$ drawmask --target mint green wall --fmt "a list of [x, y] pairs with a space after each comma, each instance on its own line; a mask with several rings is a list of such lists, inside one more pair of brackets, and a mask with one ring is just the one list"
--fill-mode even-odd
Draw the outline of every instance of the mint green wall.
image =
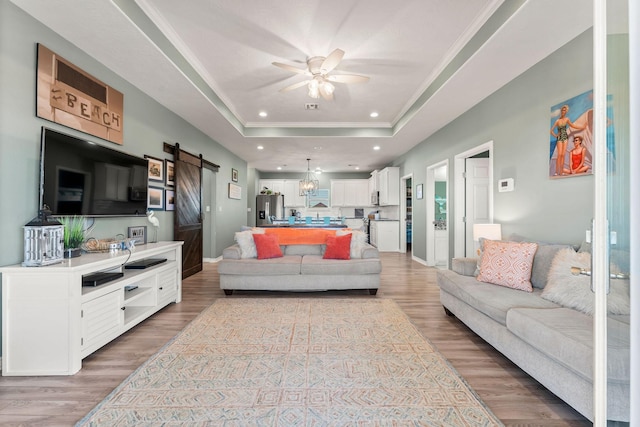
[[[426, 182], [426, 167], [449, 158], [449, 179], [450, 185], [448, 214], [451, 222], [455, 217], [454, 158], [458, 154], [489, 141], [494, 143], [494, 221], [503, 224], [503, 235], [517, 233], [528, 237], [557, 242], [579, 243], [584, 239], [585, 231], [589, 226], [593, 210], [593, 175], [552, 180], [548, 178], [548, 169], [550, 106], [592, 89], [592, 32], [587, 31], [494, 93], [470, 110], [393, 162], [393, 166], [401, 166], [401, 176], [413, 173], [414, 185]], [[413, 208], [413, 252], [416, 257], [426, 260], [425, 223], [425, 200], [415, 200]], [[515, 191], [503, 193], [497, 192], [497, 180], [512, 177], [515, 181]], [[450, 226], [450, 255], [453, 256], [454, 230]], [[477, 78], [492, 78], [488, 75]]]
[[[171, 158], [162, 151], [163, 142], [179, 142], [182, 148], [196, 154], [202, 153], [206, 159], [221, 166], [210, 193], [216, 195], [215, 242], [205, 242], [206, 247], [215, 247], [215, 256], [221, 254], [223, 248], [233, 243], [233, 232], [243, 224], [247, 203], [245, 192], [242, 200], [232, 200], [227, 198], [227, 185], [231, 178], [231, 167], [239, 171], [239, 184], [245, 188], [247, 184], [246, 162], [236, 156], [87, 55], [32, 18], [8, 1], [0, 1], [0, 234], [3, 238], [0, 253], [0, 266], [20, 263], [23, 259], [23, 225], [37, 215], [38, 201], [40, 129], [45, 126], [139, 156], [146, 154], [161, 158]], [[120, 146], [35, 117], [36, 83], [36, 43], [41, 43], [63, 57], [124, 94], [124, 145]], [[144, 218], [96, 219], [96, 226], [92, 234], [95, 238], [105, 238], [127, 232], [127, 227], [133, 225], [149, 225]], [[157, 212], [161, 226], [158, 235], [159, 240], [173, 240], [173, 212]]]
[[[233, 242], [233, 230], [245, 222], [239, 219], [246, 211], [246, 197], [242, 200], [232, 200], [227, 198], [227, 184], [231, 179], [231, 168], [239, 169], [240, 185], [246, 188], [246, 162], [239, 158], [100, 64], [32, 18], [9, 2], [0, 2], [1, 19], [0, 58], [2, 62], [0, 69], [0, 159], [1, 163], [0, 174], [1, 210], [0, 232], [5, 243], [0, 254], [0, 266], [21, 262], [23, 257], [22, 226], [37, 215], [40, 131], [43, 125], [139, 156], [147, 154], [160, 158], [172, 158], [162, 151], [163, 142], [174, 143], [179, 142], [182, 148], [195, 154], [203, 154], [204, 158], [221, 166], [217, 179], [213, 180], [216, 211], [216, 249], [220, 254], [225, 245]], [[124, 145], [120, 146], [36, 117], [35, 113], [36, 43], [42, 44], [124, 94]], [[109, 219], [97, 219], [93, 237], [104, 238], [125, 232], [129, 225], [148, 225], [145, 218], [113, 218]], [[173, 237], [173, 212], [157, 212], [161, 226], [157, 238], [170, 241]]]

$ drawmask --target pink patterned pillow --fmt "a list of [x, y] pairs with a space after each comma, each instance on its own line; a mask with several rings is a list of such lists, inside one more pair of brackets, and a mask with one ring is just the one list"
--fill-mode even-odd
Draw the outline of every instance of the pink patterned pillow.
[[486, 240], [484, 243], [484, 251], [477, 280], [528, 292], [532, 292], [531, 276], [533, 260], [538, 246], [537, 243], [523, 242], [514, 242]]

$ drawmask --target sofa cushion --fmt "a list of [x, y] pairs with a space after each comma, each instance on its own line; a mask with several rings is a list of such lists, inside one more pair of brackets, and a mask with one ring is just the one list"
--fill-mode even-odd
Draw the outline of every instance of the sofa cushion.
[[298, 255], [302, 256], [305, 255], [322, 255], [324, 252], [325, 245], [316, 244], [312, 245], [287, 245], [283, 247], [285, 251], [283, 251], [285, 255]]
[[323, 255], [323, 259], [331, 259], [350, 260], [350, 252], [352, 236], [351, 234], [347, 234], [340, 236], [328, 236], [326, 243], [326, 249]]
[[[549, 357], [588, 380], [592, 380], [593, 352], [593, 317], [569, 308], [544, 309], [514, 308], [507, 313], [507, 328], [514, 334]], [[608, 380], [614, 382], [629, 383], [630, 374], [629, 353], [629, 325], [610, 317], [607, 323], [608, 347], [607, 358]]]
[[509, 288], [494, 285], [477, 281], [475, 277], [463, 276], [449, 270], [439, 270], [437, 274], [437, 282], [441, 289], [451, 294], [477, 310], [503, 325], [506, 325], [506, 317], [508, 310], [514, 307], [549, 308], [558, 308], [558, 305], [540, 297], [541, 290], [535, 290], [531, 293], [523, 292]]
[[262, 228], [255, 228], [239, 232], [236, 232], [234, 238], [240, 248], [241, 252], [241, 258], [257, 258], [257, 252], [255, 244], [253, 237], [253, 234], [264, 234], [265, 230]]
[[337, 230], [336, 233], [337, 236], [343, 236], [341, 235], [351, 234], [350, 254], [350, 258], [361, 258], [363, 250], [367, 245], [367, 237], [365, 233], [361, 231], [355, 230]]
[[[591, 255], [586, 252], [575, 252], [571, 247], [557, 252], [550, 269], [548, 283], [542, 293], [542, 297], [566, 307], [577, 309], [587, 314], [593, 314], [595, 297], [591, 289], [591, 277], [584, 275], [572, 275], [571, 270], [572, 266], [590, 270], [591, 262]], [[607, 306], [610, 314], [626, 315], [630, 313], [630, 303], [629, 280], [619, 279], [611, 279], [610, 284], [610, 291], [607, 297]], [[611, 271], [615, 271], [612, 266]]]
[[476, 270], [479, 264], [478, 259], [479, 258], [462, 257], [458, 258], [452, 258], [451, 270], [461, 275], [466, 276], [477, 276]]
[[318, 255], [306, 255], [302, 258], [301, 271], [302, 274], [313, 275], [350, 275], [373, 274], [379, 274], [381, 271], [381, 265], [380, 260], [371, 258], [367, 259], [358, 259], [342, 260], [324, 259]]
[[255, 276], [268, 276], [293, 274], [296, 275], [300, 274], [300, 268], [302, 257], [298, 255], [288, 255], [280, 258], [276, 258], [260, 260], [256, 258], [235, 260], [236, 259], [226, 259], [218, 264], [218, 274]]
[[273, 235], [259, 234], [254, 234], [253, 237], [256, 245], [257, 253], [257, 258], [262, 260], [265, 259], [277, 258], [284, 257], [279, 244], [277, 236]]
[[524, 243], [487, 240], [484, 243], [484, 249], [481, 260], [480, 271], [477, 277], [477, 280], [528, 292], [532, 292], [532, 285], [530, 281], [533, 260], [538, 244], [525, 242]]

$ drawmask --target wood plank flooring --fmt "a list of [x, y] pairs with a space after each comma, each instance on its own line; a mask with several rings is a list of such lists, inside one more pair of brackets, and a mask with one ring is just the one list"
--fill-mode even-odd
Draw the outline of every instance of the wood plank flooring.
[[[591, 423], [551, 393], [478, 337], [455, 318], [446, 316], [439, 301], [439, 290], [435, 282], [436, 270], [412, 261], [408, 255], [395, 253], [382, 253], [383, 266], [380, 288], [376, 297], [394, 299], [410, 317], [414, 323], [451, 363], [493, 412], [508, 426], [590, 426]], [[69, 426], [78, 421], [106, 396], [131, 373], [179, 332], [206, 307], [218, 298], [229, 298], [220, 290], [216, 264], [205, 264], [203, 271], [183, 281], [183, 301], [179, 304], [172, 304], [111, 343], [84, 359], [82, 369], [78, 374], [68, 377], [0, 377], [0, 426], [32, 425], [49, 426]], [[372, 298], [367, 291], [351, 291], [296, 294], [292, 293], [235, 291], [232, 298], [279, 297], [304, 297], [327, 298], [353, 297]]]

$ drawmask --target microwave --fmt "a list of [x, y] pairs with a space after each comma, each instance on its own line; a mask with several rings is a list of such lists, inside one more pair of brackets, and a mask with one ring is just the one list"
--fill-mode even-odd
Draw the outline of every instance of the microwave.
[[379, 206], [379, 193], [378, 191], [374, 191], [371, 195], [371, 205], [377, 206], [378, 204]]

